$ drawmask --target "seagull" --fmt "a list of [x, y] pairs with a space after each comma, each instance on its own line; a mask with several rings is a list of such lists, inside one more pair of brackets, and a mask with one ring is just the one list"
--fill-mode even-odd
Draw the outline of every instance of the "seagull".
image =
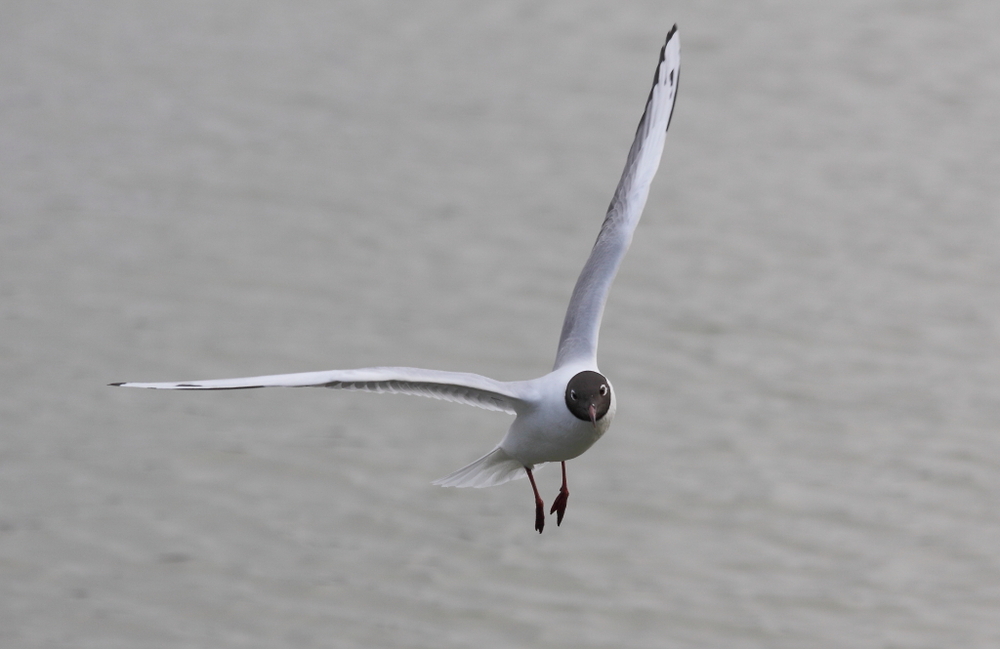
[[447, 487], [487, 487], [527, 476], [535, 499], [535, 531], [542, 533], [545, 522], [544, 505], [532, 472], [542, 464], [560, 462], [563, 482], [548, 514], [557, 514], [557, 525], [561, 525], [569, 497], [565, 462], [581, 455], [606, 433], [616, 413], [616, 396], [610, 380], [599, 371], [596, 358], [600, 325], [609, 290], [631, 241], [648, 197], [650, 185], [659, 165], [676, 98], [679, 79], [680, 48], [676, 25], [672, 26], [661, 49], [651, 89], [624, 170], [594, 246], [574, 288], [564, 321], [552, 372], [532, 380], [504, 382], [475, 374], [402, 367], [380, 367], [167, 383], [122, 382], [111, 386], [175, 390], [225, 390], [273, 387], [316, 387], [416, 395], [456, 402], [517, 415], [505, 436], [493, 450], [470, 464], [434, 482]]

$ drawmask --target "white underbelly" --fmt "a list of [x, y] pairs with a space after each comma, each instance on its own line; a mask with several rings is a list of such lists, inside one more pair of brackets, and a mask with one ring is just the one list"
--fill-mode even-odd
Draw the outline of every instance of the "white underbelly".
[[516, 421], [500, 444], [501, 448], [524, 465], [530, 467], [541, 463], [566, 461], [579, 456], [591, 447], [606, 431], [610, 423], [610, 417], [606, 417], [595, 426], [590, 422], [580, 421], [567, 412], [566, 417], [551, 418], [547, 421]]

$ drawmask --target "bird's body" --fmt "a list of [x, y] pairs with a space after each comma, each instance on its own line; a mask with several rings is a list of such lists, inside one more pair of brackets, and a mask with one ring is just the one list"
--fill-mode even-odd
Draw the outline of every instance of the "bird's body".
[[579, 373], [591, 369], [579, 366], [566, 366], [534, 380], [507, 384], [520, 396], [515, 408], [517, 416], [504, 437], [495, 449], [475, 462], [435, 482], [442, 486], [465, 487], [482, 487], [499, 485], [510, 480], [525, 477], [524, 469], [532, 469], [541, 464], [566, 461], [577, 457], [590, 448], [608, 429], [614, 416], [615, 408], [614, 394], [609, 385], [610, 407], [607, 413], [594, 422], [574, 416], [565, 404], [566, 387], [572, 377]]
[[169, 383], [115, 383], [119, 386], [179, 390], [222, 390], [270, 387], [316, 387], [401, 393], [443, 399], [517, 415], [505, 436], [490, 453], [434, 483], [445, 487], [491, 487], [521, 477], [530, 478], [536, 502], [535, 530], [541, 532], [545, 523], [542, 504], [532, 472], [538, 464], [562, 462], [563, 484], [552, 508], [561, 523], [569, 493], [566, 483], [565, 462], [585, 453], [608, 429], [616, 412], [616, 399], [610, 381], [599, 372], [596, 359], [599, 328], [610, 287], [630, 243], [647, 198], [650, 184], [659, 164], [676, 97], [680, 51], [675, 24], [661, 50], [651, 91], [621, 178], [610, 205], [597, 240], [575, 286], [565, 318], [553, 370], [542, 377], [526, 381], [504, 382], [473, 374], [400, 367], [383, 367]]
[[605, 415], [596, 420], [596, 426], [588, 419], [581, 419], [573, 415], [565, 404], [566, 387], [570, 380], [580, 372], [589, 371], [597, 372], [597, 368], [577, 367], [568, 366], [554, 371], [533, 382], [533, 386], [538, 392], [537, 402], [532, 404], [523, 415], [519, 414], [498, 447], [527, 467], [553, 462], [561, 462], [576, 458], [590, 448], [608, 429], [614, 417], [615, 405], [613, 394], [608, 383], [611, 406]]

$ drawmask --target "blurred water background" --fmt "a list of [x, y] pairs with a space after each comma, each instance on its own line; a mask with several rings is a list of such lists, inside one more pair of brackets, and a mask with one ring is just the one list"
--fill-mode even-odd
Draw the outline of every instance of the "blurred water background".
[[[364, 1], [352, 2], [5, 2], [0, 27], [0, 637], [3, 647], [624, 647], [831, 648], [1000, 647], [1000, 118], [1000, 4], [953, 1], [872, 2]], [[573, 494], [564, 524], [536, 535], [526, 481], [488, 490], [444, 490], [429, 483], [491, 449], [510, 423], [503, 415], [417, 398], [306, 390], [183, 394], [109, 389], [109, 381], [194, 379], [390, 364], [470, 371], [509, 380], [541, 376], [551, 365], [564, 307], [620, 174], [665, 33], [680, 24], [684, 74], [661, 170], [605, 317], [600, 360], [618, 390], [619, 412], [610, 434], [569, 468]], [[558, 471], [538, 473], [547, 500], [557, 493]]]

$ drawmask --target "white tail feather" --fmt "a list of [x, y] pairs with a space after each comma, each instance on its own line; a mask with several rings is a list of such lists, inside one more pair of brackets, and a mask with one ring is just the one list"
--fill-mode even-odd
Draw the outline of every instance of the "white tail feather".
[[491, 452], [472, 463], [434, 482], [433, 484], [448, 487], [474, 487], [479, 488], [499, 485], [509, 481], [525, 477], [524, 465], [509, 455], [502, 448], [498, 447]]

